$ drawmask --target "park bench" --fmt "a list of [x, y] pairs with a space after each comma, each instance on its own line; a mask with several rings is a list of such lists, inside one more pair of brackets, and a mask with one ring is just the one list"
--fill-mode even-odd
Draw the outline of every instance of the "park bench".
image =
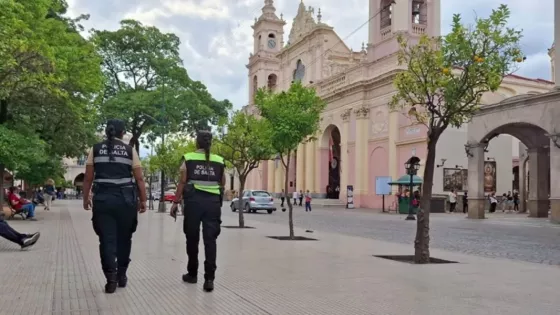
[[26, 216], [23, 210], [18, 210], [14, 209], [11, 203], [7, 197], [6, 195], [4, 199], [4, 201], [9, 211], [7, 213], [2, 208], [4, 216], [5, 215], [7, 215], [7, 220], [10, 220], [16, 217], [16, 216], [20, 216], [24, 221], [26, 218]]

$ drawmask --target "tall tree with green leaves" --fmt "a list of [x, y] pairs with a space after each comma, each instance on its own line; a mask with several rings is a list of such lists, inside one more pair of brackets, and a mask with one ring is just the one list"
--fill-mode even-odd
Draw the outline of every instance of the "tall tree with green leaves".
[[[284, 192], [286, 193], [289, 188], [289, 175], [291, 164], [291, 156], [296, 150], [299, 144], [314, 137], [318, 131], [320, 120], [320, 115], [327, 105], [321, 98], [316, 95], [316, 91], [312, 88], [304, 87], [300, 81], [295, 81], [287, 91], [276, 93], [263, 88], [258, 91], [255, 100], [256, 105], [265, 121], [268, 125], [267, 129], [268, 139], [275, 154], [279, 155], [281, 161], [285, 170], [285, 187]], [[291, 203], [291, 198], [286, 198], [289, 211], [289, 235], [291, 239], [295, 238], [293, 225], [293, 206]]]
[[[79, 21], [82, 17], [71, 19], [62, 16], [67, 8], [66, 0], [39, 0], [35, 1], [7, 0], [2, 2], [2, 9], [0, 13], [0, 125], [4, 137], [0, 137], [0, 150], [4, 153], [0, 158], [0, 175], [7, 168], [16, 173], [26, 173], [44, 163], [46, 158], [60, 161], [62, 156], [74, 156], [82, 153], [86, 145], [86, 138], [90, 139], [94, 131], [93, 126], [87, 124], [93, 95], [99, 92], [102, 86], [101, 60], [92, 45], [78, 33]], [[17, 148], [18, 152], [31, 152], [19, 158], [20, 154], [6, 154], [13, 151]], [[0, 196], [3, 191], [0, 181]]]
[[519, 42], [522, 36], [522, 31], [507, 27], [510, 11], [507, 6], [503, 5], [492, 12], [488, 18], [477, 18], [473, 27], [463, 25], [460, 14], [454, 15], [451, 32], [443, 37], [435, 38], [422, 37], [417, 45], [409, 44], [404, 38], [400, 38], [399, 64], [406, 66], [406, 70], [397, 74], [393, 82], [397, 90], [391, 102], [392, 109], [405, 110], [420, 123], [427, 125], [427, 155], [423, 181], [422, 197], [418, 214], [414, 261], [421, 264], [430, 262], [429, 240], [429, 222], [430, 206], [437, 142], [444, 131], [449, 127], [457, 128], [468, 122], [480, 107], [483, 93], [497, 91], [504, 77], [514, 72], [520, 62], [525, 60], [520, 48]]
[[228, 100], [216, 101], [201, 82], [192, 80], [183, 66], [179, 53], [180, 39], [173, 33], [163, 33], [156, 27], [143, 25], [136, 20], [122, 20], [120, 29], [114, 31], [94, 30], [92, 36], [98, 52], [103, 58], [103, 69], [106, 79], [105, 93], [98, 99], [100, 114], [105, 118], [117, 118], [125, 121], [132, 137], [129, 143], [139, 149], [141, 136], [153, 131], [157, 133], [183, 131], [192, 134], [198, 129], [218, 122], [221, 117], [225, 117], [232, 104]]
[[258, 119], [241, 111], [236, 111], [226, 124], [222, 126], [222, 132], [219, 133], [216, 143], [216, 153], [223, 157], [236, 171], [239, 179], [240, 187], [238, 193], [238, 207], [239, 227], [244, 229], [245, 223], [243, 213], [242, 196], [247, 178], [251, 171], [259, 167], [261, 161], [270, 159], [275, 153], [270, 144], [269, 139], [270, 133], [268, 121]]
[[170, 180], [176, 185], [180, 179], [180, 173], [179, 169], [184, 155], [188, 152], [196, 151], [196, 146], [193, 140], [185, 137], [175, 137], [167, 140], [164, 144], [160, 144], [156, 146], [156, 154], [149, 157], [148, 163], [151, 171], [163, 171]]

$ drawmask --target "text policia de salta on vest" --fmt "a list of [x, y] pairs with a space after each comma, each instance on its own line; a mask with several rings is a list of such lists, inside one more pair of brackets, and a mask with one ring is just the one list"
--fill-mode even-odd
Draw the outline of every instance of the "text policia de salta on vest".
[[195, 189], [214, 194], [220, 194], [220, 185], [224, 172], [224, 161], [222, 157], [214, 154], [210, 154], [209, 161], [206, 161], [206, 157], [204, 153], [200, 152], [191, 152], [184, 155], [186, 165], [188, 182], [186, 183], [193, 185]]

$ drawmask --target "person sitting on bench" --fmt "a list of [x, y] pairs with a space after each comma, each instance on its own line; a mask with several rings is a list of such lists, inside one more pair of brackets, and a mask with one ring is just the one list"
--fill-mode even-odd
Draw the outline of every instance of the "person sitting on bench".
[[13, 209], [17, 211], [24, 211], [26, 214], [26, 220], [30, 220], [34, 221], [36, 220], [34, 216], [35, 212], [35, 206], [33, 203], [26, 200], [22, 198], [18, 195], [19, 189], [16, 187], [10, 187], [8, 197], [10, 203]]
[[1, 216], [0, 218], [0, 236], [21, 246], [22, 249], [29, 247], [35, 244], [40, 237], [40, 233], [38, 232], [31, 234], [24, 234], [20, 233], [15, 230], [10, 226], [8, 224]]

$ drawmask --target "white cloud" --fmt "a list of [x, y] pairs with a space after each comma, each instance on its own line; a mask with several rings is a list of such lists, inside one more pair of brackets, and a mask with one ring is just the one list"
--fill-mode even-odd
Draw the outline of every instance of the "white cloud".
[[[96, 1], [80, 0], [68, 0], [70, 7], [69, 13], [74, 16], [83, 13], [92, 13], [91, 20], [87, 23], [88, 27], [115, 29], [119, 20], [126, 18], [137, 19], [146, 24], [156, 26], [165, 32], [173, 32], [182, 39], [181, 54], [188, 72], [194, 79], [203, 81], [216, 98], [228, 98], [237, 108], [247, 104], [248, 91], [247, 72], [245, 65], [253, 48], [252, 25], [255, 17], [260, 15], [264, 0], [138, 0], [130, 1], [100, 0]], [[517, 74], [550, 79], [550, 62], [545, 50], [551, 45], [553, 37], [553, 1], [543, 1], [509, 0], [506, 2], [512, 11], [511, 26], [524, 29], [523, 49], [527, 54], [527, 59]], [[305, 5], [321, 9], [323, 21], [334, 27], [339, 36], [344, 39], [347, 45], [356, 51], [360, 50], [362, 42], [367, 42], [367, 25], [348, 37], [353, 32], [368, 19], [368, 0], [304, 0]], [[442, 30], [448, 30], [453, 13], [461, 13], [466, 23], [471, 23], [476, 15], [487, 16], [490, 10], [505, 2], [502, 0], [440, 0], [442, 5]], [[276, 14], [284, 13], [284, 19], [288, 22], [284, 30], [286, 42], [291, 28], [292, 20], [297, 12], [299, 1], [293, 0], [275, 0]]]

